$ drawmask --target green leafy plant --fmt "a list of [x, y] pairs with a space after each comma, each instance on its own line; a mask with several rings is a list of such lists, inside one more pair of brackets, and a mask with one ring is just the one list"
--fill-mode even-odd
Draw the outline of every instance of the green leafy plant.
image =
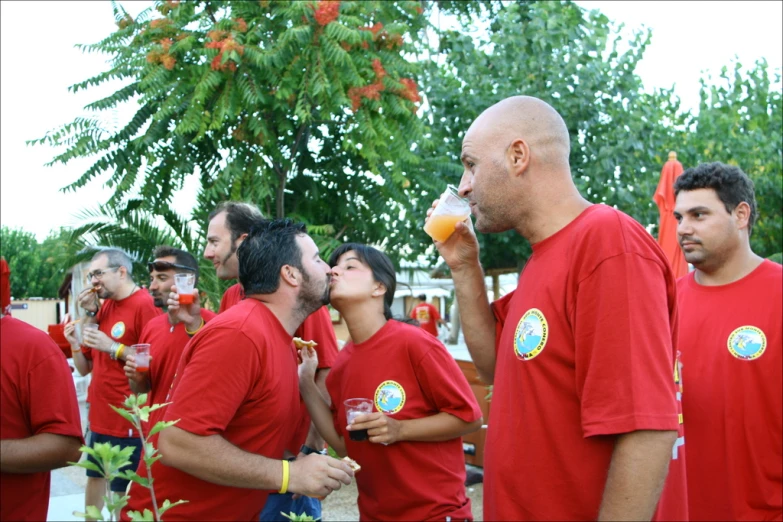
[[303, 513], [298, 515], [293, 512], [287, 513], [281, 512], [282, 516], [294, 522], [313, 522], [321, 520], [321, 517], [315, 518], [309, 515]]
[[109, 513], [108, 519], [104, 518], [103, 512], [95, 506], [87, 506], [86, 513], [74, 512], [75, 516], [97, 520], [115, 520], [115, 515], [129, 503], [130, 495], [121, 495], [110, 490], [111, 479], [123, 478], [137, 483], [150, 490], [153, 510], [144, 509], [143, 513], [136, 511], [128, 511], [128, 516], [135, 521], [160, 521], [165, 512], [187, 500], [179, 500], [173, 503], [166, 499], [161, 506], [158, 506], [153, 486], [151, 467], [161, 456], [150, 440], [153, 435], [177, 423], [178, 420], [157, 422], [145, 437], [141, 423], [148, 421], [151, 412], [168, 405], [168, 403], [146, 406], [147, 394], [131, 395], [124, 401], [124, 408], [110, 407], [133, 425], [140, 435], [144, 453], [143, 457], [147, 471], [147, 477], [140, 477], [135, 470], [123, 469], [129, 467], [133, 448], [129, 447], [123, 448], [106, 443], [97, 443], [94, 448], [84, 446], [79, 450], [93, 457], [99, 465], [87, 460], [70, 464], [100, 473], [106, 480], [106, 495], [102, 498]]

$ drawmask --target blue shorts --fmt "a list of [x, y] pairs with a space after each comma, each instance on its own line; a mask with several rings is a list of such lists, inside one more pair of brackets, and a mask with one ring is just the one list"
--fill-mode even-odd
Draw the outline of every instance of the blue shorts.
[[[96, 443], [107, 443], [124, 447], [131, 446], [135, 448], [133, 453], [130, 458], [131, 464], [123, 468], [119, 471], [131, 470], [136, 471], [139, 465], [142, 445], [140, 437], [124, 438], [105, 435], [90, 431], [88, 441], [88, 446], [93, 448]], [[128, 487], [129, 480], [121, 478], [116, 478], [111, 481], [110, 489], [114, 492], [124, 493]], [[86, 471], [87, 477], [96, 478], [103, 478], [101, 474], [93, 470], [87, 469]], [[98, 463], [93, 457], [88, 454], [87, 459], [95, 464], [102, 469], [102, 464]]]
[[292, 512], [297, 515], [306, 514], [317, 520], [321, 518], [321, 503], [318, 499], [309, 497], [303, 496], [295, 500], [292, 499], [293, 493], [280, 494], [278, 493], [273, 493], [268, 496], [267, 501], [260, 515], [259, 520], [263, 522], [290, 522], [288, 518], [283, 517], [281, 513], [288, 514]]

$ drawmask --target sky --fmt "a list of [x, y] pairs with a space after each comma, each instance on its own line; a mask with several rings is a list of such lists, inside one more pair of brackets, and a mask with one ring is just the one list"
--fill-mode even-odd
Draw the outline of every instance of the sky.
[[[60, 189], [76, 180], [93, 163], [88, 160], [72, 161], [68, 165], [44, 166], [57, 152], [47, 146], [27, 146], [25, 141], [43, 137], [46, 133], [87, 113], [82, 108], [89, 103], [109, 95], [121, 85], [109, 84], [74, 94], [68, 91], [69, 86], [106, 70], [107, 56], [82, 52], [73, 46], [98, 42], [116, 29], [110, 3], [106, 1], [74, 1], [30, 2], [2, 0], [0, 4], [0, 224], [33, 232], [42, 241], [51, 230], [64, 226], [73, 226], [80, 221], [78, 214], [87, 209], [94, 209], [110, 197], [112, 191], [102, 186], [102, 180], [94, 181], [74, 192], [62, 193]], [[722, 66], [729, 66], [735, 55], [745, 67], [764, 57], [771, 67], [780, 69], [783, 61], [783, 1], [664, 2], [658, 1], [582, 1], [576, 3], [587, 9], [599, 9], [613, 22], [625, 24], [626, 34], [643, 27], [653, 29], [652, 41], [637, 69], [647, 89], [673, 87], [687, 109], [698, 106], [699, 78], [709, 71], [716, 78]], [[189, 215], [196, 193], [195, 180], [189, 180], [172, 207], [182, 215]], [[135, 17], [149, 2], [119, 2]], [[127, 109], [108, 116], [123, 122], [133, 113]]]

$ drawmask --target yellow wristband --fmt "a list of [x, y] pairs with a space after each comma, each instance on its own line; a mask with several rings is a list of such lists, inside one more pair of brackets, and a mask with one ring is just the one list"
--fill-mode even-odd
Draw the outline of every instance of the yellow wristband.
[[287, 492], [289, 480], [289, 460], [282, 460], [283, 467], [283, 471], [282, 484], [281, 488], [279, 491], [280, 494], [284, 494]]
[[118, 359], [121, 357], [124, 352], [125, 346], [124, 344], [120, 344], [118, 349], [115, 355], [115, 358]]
[[72, 346], [71, 349], [72, 353], [80, 352], [82, 351], [80, 347], [79, 349], [74, 349]]
[[194, 335], [204, 326], [205, 322], [202, 316], [201, 321], [201, 323], [197, 329], [193, 331], [192, 332], [187, 330], [187, 327], [185, 327], [185, 331], [187, 335], [192, 336]]

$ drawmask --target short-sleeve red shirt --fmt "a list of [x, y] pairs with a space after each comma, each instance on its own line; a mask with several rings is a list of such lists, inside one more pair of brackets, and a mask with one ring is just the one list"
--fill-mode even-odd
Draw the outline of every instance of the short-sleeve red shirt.
[[352, 441], [349, 436], [344, 401], [350, 398], [368, 398], [374, 401], [373, 411], [381, 411], [397, 420], [415, 419], [446, 412], [466, 422], [473, 422], [481, 417], [481, 410], [466, 379], [453, 358], [439, 341], [417, 327], [391, 319], [370, 339], [357, 345], [350, 342], [341, 350], [326, 382], [331, 399], [335, 428], [344, 438], [348, 455], [363, 467], [356, 477], [360, 518], [364, 520], [443, 520], [449, 517], [453, 520], [472, 519], [470, 502], [465, 493], [465, 463], [461, 437], [438, 442], [403, 441], [386, 446], [366, 441]]
[[684, 384], [683, 405], [688, 447], [687, 474], [691, 520], [783, 520], [783, 329], [781, 325], [783, 314], [783, 266], [767, 260], [744, 278], [726, 285], [714, 286], [699, 286], [692, 273], [677, 280], [681, 326], [680, 344], [682, 353]]
[[[149, 370], [151, 386], [148, 398], [147, 404], [164, 404], [172, 386], [182, 352], [191, 338], [185, 331], [185, 326], [182, 322], [172, 326], [169, 322], [167, 314], [162, 314], [152, 320], [145, 326], [139, 339], [139, 344], [150, 344], [150, 353], [151, 357]], [[150, 413], [149, 426], [154, 426], [157, 421], [162, 420], [166, 408], [161, 408]], [[209, 310], [201, 309], [201, 318], [207, 323], [217, 315]]]
[[[15, 318], [6, 315], [0, 321], [0, 415], [0, 439], [22, 439], [43, 433], [48, 433], [73, 437], [82, 440], [79, 409], [71, 371], [62, 352], [47, 334]], [[50, 471], [35, 473], [0, 473], [0, 520], [46, 520], [50, 489]]]
[[[297, 356], [290, 336], [267, 306], [255, 299], [246, 299], [204, 325], [187, 345], [180, 359], [164, 420], [179, 420], [177, 427], [199, 436], [219, 435], [242, 450], [274, 459], [280, 459], [298, 421], [299, 403]], [[157, 501], [186, 499], [190, 502], [166, 512], [166, 520], [257, 520], [269, 492], [213, 484], [158, 462], [153, 469]], [[122, 517], [127, 517], [127, 510], [142, 510], [151, 506], [149, 490], [133, 483], [130, 493], [131, 500]], [[138, 473], [146, 477], [146, 467], [142, 460]]]
[[[323, 306], [308, 316], [297, 330], [294, 335], [306, 341], [314, 341], [318, 344], [315, 348], [318, 358], [318, 369], [323, 370], [331, 367], [338, 354], [338, 347], [328, 308]], [[302, 445], [306, 440], [311, 420], [303, 400], [300, 405], [301, 419], [292, 439], [287, 448], [292, 454], [296, 455]], [[244, 299], [245, 295], [241, 283], [233, 284], [224, 294], [220, 304], [219, 314], [229, 309]]]
[[[489, 520], [595, 519], [598, 515], [614, 447], [615, 435], [640, 430], [680, 430], [675, 372], [678, 328], [675, 280], [665, 256], [650, 234], [628, 216], [605, 205], [592, 205], [560, 231], [533, 246], [533, 253], [521, 274], [516, 291], [493, 303], [498, 329], [492, 412], [503, 412], [490, 418], [485, 449], [484, 516]], [[656, 517], [687, 521], [684, 445], [676, 447]]]
[[[90, 408], [89, 412], [90, 430], [100, 434], [126, 438], [139, 435], [130, 423], [111, 409], [111, 404], [120, 408], [131, 391], [123, 370], [124, 362], [120, 360], [112, 360], [108, 353], [83, 347], [83, 355], [93, 363], [91, 384], [89, 390]], [[144, 326], [163, 312], [154, 305], [154, 301], [146, 290], [138, 290], [125, 299], [119, 300], [107, 299], [103, 304], [96, 318], [99, 325], [99, 330], [114, 340], [127, 346], [137, 344]]]
[[438, 338], [437, 324], [441, 317], [437, 309], [432, 305], [428, 303], [421, 303], [413, 308], [410, 315], [411, 319], [416, 319], [419, 323], [420, 327], [432, 335]]

